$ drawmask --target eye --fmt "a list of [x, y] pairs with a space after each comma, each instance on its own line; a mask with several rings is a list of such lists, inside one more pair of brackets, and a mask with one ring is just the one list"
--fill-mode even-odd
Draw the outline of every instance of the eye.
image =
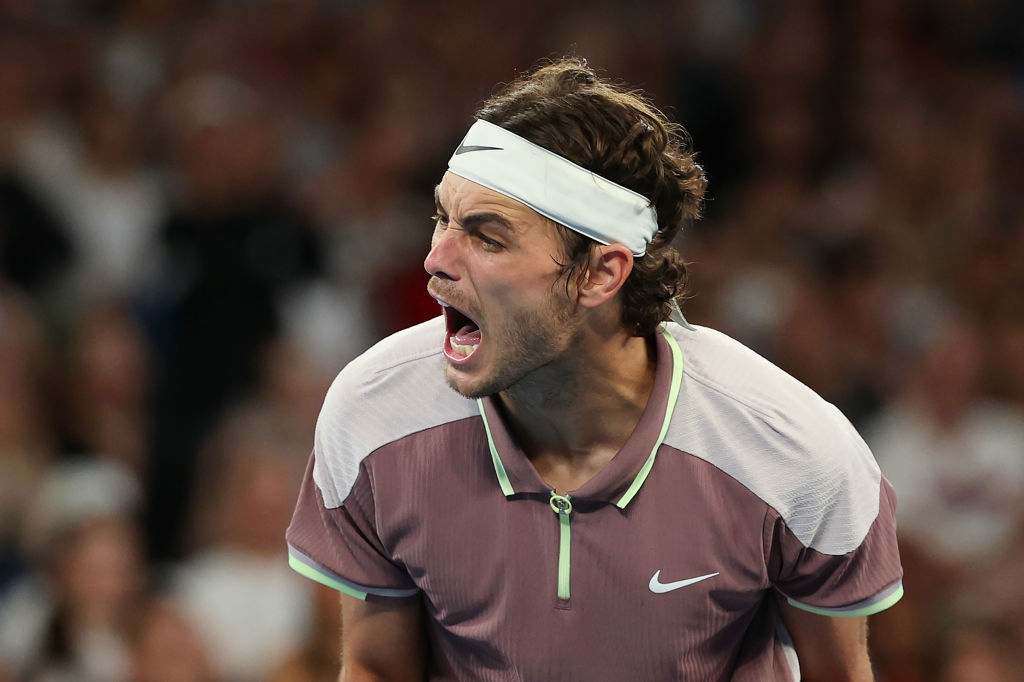
[[448, 216], [438, 213], [434, 213], [431, 217], [431, 221], [436, 224], [440, 224], [442, 226], [448, 226]]
[[496, 251], [505, 248], [503, 244], [478, 232], [475, 236], [476, 236], [487, 250]]

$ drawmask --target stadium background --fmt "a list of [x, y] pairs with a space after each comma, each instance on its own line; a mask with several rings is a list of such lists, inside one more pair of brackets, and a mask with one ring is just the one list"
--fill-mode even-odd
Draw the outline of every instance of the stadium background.
[[706, 217], [680, 243], [692, 265], [691, 321], [720, 328], [749, 344], [837, 404], [864, 433], [898, 492], [907, 595], [901, 604], [871, 622], [879, 680], [1024, 680], [1024, 186], [1024, 5], [1014, 0], [810, 0], [458, 1], [279, 0], [1, 0], [0, 5], [0, 681], [332, 680], [337, 658], [336, 597], [288, 571], [282, 537], [308, 453], [320, 399], [339, 367], [382, 335], [435, 314], [421, 266], [430, 235], [431, 191], [478, 101], [541, 58], [578, 53], [600, 71], [645, 90], [691, 133], [711, 182]]

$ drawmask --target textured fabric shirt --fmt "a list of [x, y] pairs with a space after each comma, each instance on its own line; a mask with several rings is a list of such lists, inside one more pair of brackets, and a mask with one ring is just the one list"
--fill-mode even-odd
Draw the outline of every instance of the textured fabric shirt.
[[778, 613], [774, 592], [795, 606], [826, 615], [865, 615], [887, 608], [902, 596], [901, 570], [895, 537], [894, 495], [864, 443], [840, 412], [783, 371], [718, 331], [667, 324], [656, 335], [657, 364], [653, 389], [638, 425], [616, 457], [579, 489], [555, 496], [510, 435], [494, 399], [469, 400], [452, 391], [444, 380], [443, 321], [438, 319], [392, 335], [344, 368], [329, 391], [317, 425], [314, 450], [287, 538], [292, 566], [309, 577], [362, 599], [422, 599], [429, 618], [431, 680], [799, 680], [798, 660]]

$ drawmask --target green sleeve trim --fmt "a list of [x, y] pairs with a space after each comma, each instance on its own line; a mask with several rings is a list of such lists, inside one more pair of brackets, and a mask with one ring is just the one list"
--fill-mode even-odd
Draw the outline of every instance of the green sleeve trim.
[[659, 329], [660, 333], [664, 336], [671, 350], [672, 362], [672, 377], [669, 397], [666, 406], [663, 424], [658, 437], [646, 461], [624, 494], [616, 503], [617, 508], [624, 509], [637, 493], [645, 481], [655, 461], [657, 452], [663, 442], [669, 428], [680, 390], [683, 371], [683, 361], [682, 354], [677, 342], [668, 330], [662, 325]]
[[317, 582], [337, 590], [343, 593], [361, 600], [365, 601], [368, 593], [357, 590], [317, 571], [311, 567], [305, 564], [293, 555], [289, 555], [289, 566], [302, 575]]
[[484, 407], [483, 399], [477, 399], [478, 408], [482, 418], [493, 464], [500, 487], [503, 493], [506, 497], [515, 494], [515, 492], [495, 446]]
[[897, 603], [904, 595], [902, 582], [892, 593], [880, 600], [862, 607], [832, 609], [820, 608], [804, 604], [787, 597], [788, 603], [796, 608], [816, 614], [831, 617], [859, 617], [872, 615], [887, 609]]

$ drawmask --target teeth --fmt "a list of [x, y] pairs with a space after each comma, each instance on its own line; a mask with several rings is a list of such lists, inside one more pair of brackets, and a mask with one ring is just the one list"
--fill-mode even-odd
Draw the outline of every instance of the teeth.
[[449, 340], [452, 350], [464, 356], [470, 355], [476, 348], [478, 344], [465, 344], [465, 345], [457, 343], [453, 335]]

